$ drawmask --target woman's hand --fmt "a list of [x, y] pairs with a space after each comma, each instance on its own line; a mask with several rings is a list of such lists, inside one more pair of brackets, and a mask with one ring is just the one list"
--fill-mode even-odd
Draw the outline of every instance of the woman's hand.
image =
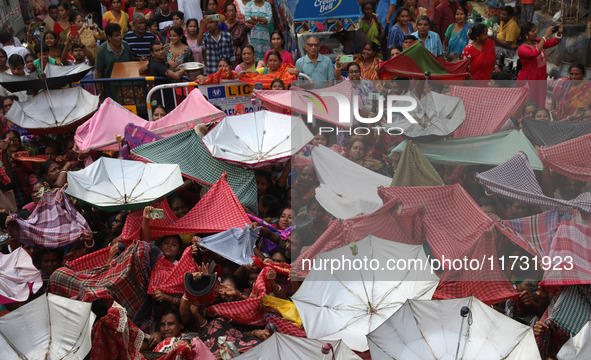
[[201, 249], [199, 242], [201, 238], [197, 236], [193, 236], [192, 240], [191, 251], [191, 256], [197, 256]]
[[556, 36], [561, 37], [563, 33], [563, 24], [561, 23], [557, 26], [559, 26], [559, 30], [556, 34]]
[[151, 206], [146, 206], [143, 211], [143, 218], [144, 220], [148, 220], [152, 219], [150, 214], [151, 212], [154, 208]]
[[152, 348], [156, 346], [157, 344], [163, 340], [161, 335], [160, 332], [153, 332], [150, 337], [148, 344], [150, 348]]
[[260, 339], [264, 340], [268, 339], [271, 335], [271, 332], [267, 329], [263, 329], [265, 330], [254, 330], [252, 333], [252, 335]]
[[553, 26], [549, 27], [546, 31], [544, 35], [544, 38], [548, 39], [553, 33], [552, 31], [553, 27], [551, 27]]

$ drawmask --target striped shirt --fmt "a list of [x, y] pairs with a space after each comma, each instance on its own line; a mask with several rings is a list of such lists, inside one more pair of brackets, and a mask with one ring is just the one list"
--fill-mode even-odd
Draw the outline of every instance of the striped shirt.
[[433, 31], [429, 31], [426, 38], [424, 42], [419, 37], [418, 31], [411, 34], [421, 41], [426, 49], [430, 52], [435, 56], [439, 56], [443, 54], [443, 49], [441, 41], [439, 35]]
[[147, 30], [141, 38], [137, 36], [134, 31], [128, 31], [124, 36], [124, 40], [127, 42], [131, 49], [132, 53], [135, 58], [148, 57], [148, 59], [151, 55], [151, 49], [150, 45], [152, 41], [156, 39], [155, 35]]

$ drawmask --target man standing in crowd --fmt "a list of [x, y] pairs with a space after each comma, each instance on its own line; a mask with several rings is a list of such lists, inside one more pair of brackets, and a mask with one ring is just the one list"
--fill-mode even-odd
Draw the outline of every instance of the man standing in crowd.
[[[181, 79], [185, 73], [185, 68], [174, 71], [166, 61], [166, 54], [164, 48], [164, 44], [159, 40], [154, 40], [151, 44], [151, 58], [148, 64], [148, 68], [151, 75], [157, 77], [168, 77], [176, 81], [182, 80]], [[174, 94], [172, 89], [167, 89], [162, 91], [164, 95], [164, 102], [167, 113], [174, 109]], [[160, 92], [158, 92], [156, 96], [157, 101], [159, 104], [163, 104]]]
[[[197, 37], [197, 44], [202, 43], [205, 47], [205, 58], [207, 74], [211, 74], [217, 71], [218, 62], [223, 58], [227, 58], [232, 61], [235, 61], [235, 51], [234, 51], [232, 35], [228, 32], [221, 32], [218, 27], [219, 19], [215, 18], [219, 15], [213, 11], [208, 11], [202, 22], [206, 22], [205, 26], [201, 25], [199, 33]], [[208, 31], [204, 33], [207, 26]]]
[[105, 26], [105, 33], [108, 41], [104, 43], [98, 48], [95, 69], [95, 78], [110, 78], [115, 62], [122, 62], [133, 61], [133, 56], [130, 47], [126, 42], [122, 40], [121, 32], [121, 28], [118, 24], [112, 23]]
[[315, 82], [319, 82], [323, 85], [332, 85], [326, 82], [332, 82], [334, 79], [334, 72], [331, 59], [325, 55], [319, 54], [320, 42], [319, 38], [316, 36], [309, 36], [306, 41], [306, 47], [307, 55], [298, 59], [296, 62], [296, 66], [299, 72], [307, 75]]
[[429, 51], [435, 56], [443, 58], [443, 49], [441, 41], [439, 36], [436, 32], [430, 31], [431, 27], [431, 20], [426, 15], [422, 15], [417, 18], [417, 26], [418, 30], [411, 34], [417, 38], [423, 44], [425, 48]]
[[455, 23], [455, 12], [459, 6], [457, 0], [444, 0], [435, 8], [433, 20], [434, 29], [438, 34], [441, 39], [445, 39], [445, 34], [450, 24]]
[[3, 29], [0, 33], [0, 41], [3, 46], [3, 48], [7, 55], [7, 61], [11, 55], [16, 54], [20, 55], [23, 59], [30, 52], [26, 48], [14, 46], [14, 38], [10, 32]]
[[132, 24], [133, 30], [128, 32], [124, 35], [124, 39], [130, 47], [134, 58], [137, 60], [144, 60], [150, 57], [150, 45], [156, 39], [155, 35], [148, 31], [146, 31], [146, 20], [144, 15], [140, 13], [135, 13], [132, 18]]
[[498, 56], [500, 54], [508, 58], [512, 58], [516, 52], [518, 44], [517, 40], [519, 36], [520, 30], [514, 18], [514, 10], [511, 6], [506, 6], [501, 10], [500, 17], [501, 22], [498, 33], [491, 38], [496, 42], [495, 50]]

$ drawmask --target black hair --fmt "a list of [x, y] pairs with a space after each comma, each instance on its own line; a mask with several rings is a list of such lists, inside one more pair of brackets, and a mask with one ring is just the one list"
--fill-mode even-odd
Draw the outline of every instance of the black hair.
[[[469, 15], [468, 9], [464, 6], [457, 6], [459, 7], [455, 10], [454, 14], [459, 10], [463, 11], [466, 17]], [[467, 22], [467, 19], [466, 20]]]
[[0, 30], [0, 43], [2, 43], [4, 45], [10, 42], [13, 37], [11, 33], [5, 30]]
[[223, 61], [224, 63], [225, 61], [228, 65], [232, 66], [231, 65], [232, 62], [226, 57], [221, 58], [218, 62], [218, 67], [219, 65], [219, 63]]
[[389, 50], [391, 51], [392, 49], [396, 49], [402, 52], [403, 50], [402, 46], [400, 45], [396, 45], [394, 46]]
[[234, 285], [237, 290], [240, 290], [240, 286], [241, 282], [239, 278], [235, 275], [231, 274], [231, 275], [224, 276], [221, 281], [221, 283], [223, 283], [227, 281], [231, 281]]
[[273, 183], [272, 178], [271, 172], [259, 169], [257, 170], [255, 170], [255, 178], [259, 176], [264, 178], [268, 183], [270, 185]]
[[271, 84], [271, 89], [275, 83], [280, 83], [285, 91], [286, 87], [283, 81], [284, 80], [282, 80], [278, 78], [277, 78], [273, 80]]
[[297, 227], [297, 226], [292, 229], [291, 233], [292, 241], [294, 235], [298, 236], [301, 240], [300, 244], [300, 248], [306, 246], [310, 246], [314, 243], [315, 239], [315, 237], [311, 230], [307, 227]]
[[50, 5], [48, 7], [48, 11], [55, 9], [57, 9], [58, 6], [55, 4]]
[[535, 116], [538, 112], [543, 111], [545, 111], [549, 116], [551, 120], [551, 115], [549, 110], [543, 107], [538, 107], [540, 108], [535, 109], [533, 115], [535, 119]]
[[50, 50], [48, 45], [44, 42], [41, 44], [43, 45], [39, 44], [35, 44], [34, 50], [36, 54], [41, 52], [48, 53]]
[[584, 64], [578, 63], [576, 64], [572, 64], [569, 68], [569, 73], [573, 68], [577, 68], [581, 70], [583, 76], [587, 75], [586, 74], [586, 70]]
[[107, 24], [104, 30], [107, 37], [111, 37], [117, 32], [121, 32], [121, 27], [119, 24], [115, 23], [111, 23]]
[[279, 61], [281, 64], [283, 60], [280, 53], [278, 51], [274, 50], [270, 52], [269, 53], [267, 56], [267, 62], [269, 58], [272, 55], [277, 56], [279, 60]]
[[410, 35], [405, 35], [403, 39], [403, 41], [409, 40], [416, 41], [417, 39], [414, 35], [408, 34]]
[[80, 16], [84, 18], [83, 14], [79, 12], [71, 12], [69, 15], [69, 22], [72, 24], [74, 24], [76, 20], [77, 17]]
[[9, 66], [12, 67], [16, 67], [20, 65], [23, 65], [24, 67], [25, 62], [22, 56], [18, 54], [12, 54], [8, 59]]
[[195, 18], [190, 18], [186, 21], [186, 25], [188, 28], [189, 23], [194, 22], [196, 23], [197, 28], [199, 28], [199, 21]]
[[171, 18], [175, 16], [179, 17], [180, 19], [184, 21], [184, 13], [182, 11], [178, 10], [171, 12]]
[[181, 237], [178, 235], [168, 235], [158, 238], [155, 242], [155, 244], [159, 249], [164, 239], [164, 238], [169, 237], [175, 238], [178, 242], [179, 248], [182, 249], [183, 247], [183, 243]]
[[[148, 28], [155, 24], [155, 23], [158, 24], [152, 19], [146, 19], [146, 28]], [[188, 22], [191, 20], [193, 19], [189, 19]]]
[[174, 308], [171, 307], [164, 311], [161, 316], [160, 319], [165, 316], [170, 314], [174, 315], [177, 320], [181, 325], [183, 324], [182, 321], [180, 313], [178, 309]]
[[60, 7], [61, 7], [65, 9], [67, 11], [71, 10], [70, 9], [70, 8], [67, 2], [61, 2], [57, 4], [58, 9]]
[[501, 11], [506, 11], [510, 18], [514, 16], [514, 8], [510, 6], [503, 6], [505, 7], [501, 8]]
[[155, 39], [151, 41], [150, 46], [150, 51], [154, 50], [153, 49], [153, 46], [158, 45], [164, 45], [163, 42], [158, 39]]
[[369, 0], [367, 0], [362, 3], [361, 7], [362, 11], [367, 5], [371, 5], [374, 12], [376, 11], [374, 10], [376, 10], [373, 2]]
[[280, 30], [274, 30], [271, 34], [269, 39], [272, 39], [273, 35], [277, 34], [278, 35], [279, 35], [283, 43], [282, 47], [285, 46], [285, 38], [283, 34]]
[[73, 43], [72, 46], [72, 50], [81, 48], [82, 50], [84, 47], [84, 45], [83, 44]]
[[161, 105], [157, 105], [152, 109], [152, 113], [154, 113], [158, 108], [159, 110], [159, 108], [164, 110], [166, 113], [166, 109]]
[[207, 10], [205, 13], [206, 17], [208, 15], [215, 15], [218, 13], [215, 11], [211, 10]]
[[535, 24], [534, 24], [530, 22], [523, 24], [520, 29], [520, 33], [518, 39], [519, 42], [521, 43], [525, 41], [527, 37], [527, 35], [535, 26]]
[[236, 11], [236, 5], [232, 2], [226, 2], [224, 6], [224, 9], [227, 13], [227, 7], [230, 6], [234, 6]]
[[58, 164], [56, 160], [52, 159], [49, 159], [40, 164], [40, 174], [43, 175], [47, 175], [50, 167], [53, 163]]
[[488, 31], [486, 24], [480, 23], [475, 25], [474, 25], [469, 33], [469, 38], [474, 41], [477, 38]]
[[179, 36], [180, 36], [180, 40], [183, 44], [187, 45], [187, 43], [186, 38], [184, 34], [184, 30], [179, 26], [174, 26], [170, 28], [170, 32], [173, 32]]
[[27, 59], [29, 57], [33, 57], [34, 61], [35, 59], [36, 61], [37, 57], [34, 53], [28, 53], [27, 55], [26, 53], [24, 60], [25, 58], [25, 63]]
[[350, 70], [351, 66], [356, 66], [361, 72], [361, 66], [356, 62], [352, 62], [347, 65], [347, 73]]
[[370, 45], [371, 50], [375, 52], [377, 55], [380, 51], [380, 46], [376, 43], [372, 41], [370, 41], [364, 46]]
[[273, 218], [277, 217], [281, 214], [279, 212], [281, 204], [279, 200], [275, 196], [268, 194], [266, 194], [261, 196], [260, 200], [262, 206], [268, 209], [267, 212], [267, 217]]
[[403, 6], [399, 8], [396, 13], [396, 17], [395, 19], [397, 23], [398, 21], [398, 19], [400, 15], [403, 11], [406, 11], [409, 15], [409, 17], [411, 13], [409, 8], [407, 6]]
[[9, 57], [8, 56], [6, 52], [3, 48], [0, 48], [0, 53], [2, 53], [5, 57]]
[[[243, 49], [248, 48], [251, 50], [252, 50], [253, 54], [256, 54], [255, 50], [253, 45], [249, 44], [247, 44], [243, 46], [241, 50], [245, 50]], [[256, 63], [256, 58], [255, 61]]]

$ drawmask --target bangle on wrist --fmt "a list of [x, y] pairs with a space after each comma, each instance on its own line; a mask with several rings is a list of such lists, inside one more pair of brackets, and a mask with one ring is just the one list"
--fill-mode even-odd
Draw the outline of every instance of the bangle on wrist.
[[546, 37], [542, 37], [543, 40], [546, 41], [547, 41]]
[[562, 34], [558, 35], [559, 34], [555, 35], [555, 38], [560, 39], [562, 39], [563, 35]]

